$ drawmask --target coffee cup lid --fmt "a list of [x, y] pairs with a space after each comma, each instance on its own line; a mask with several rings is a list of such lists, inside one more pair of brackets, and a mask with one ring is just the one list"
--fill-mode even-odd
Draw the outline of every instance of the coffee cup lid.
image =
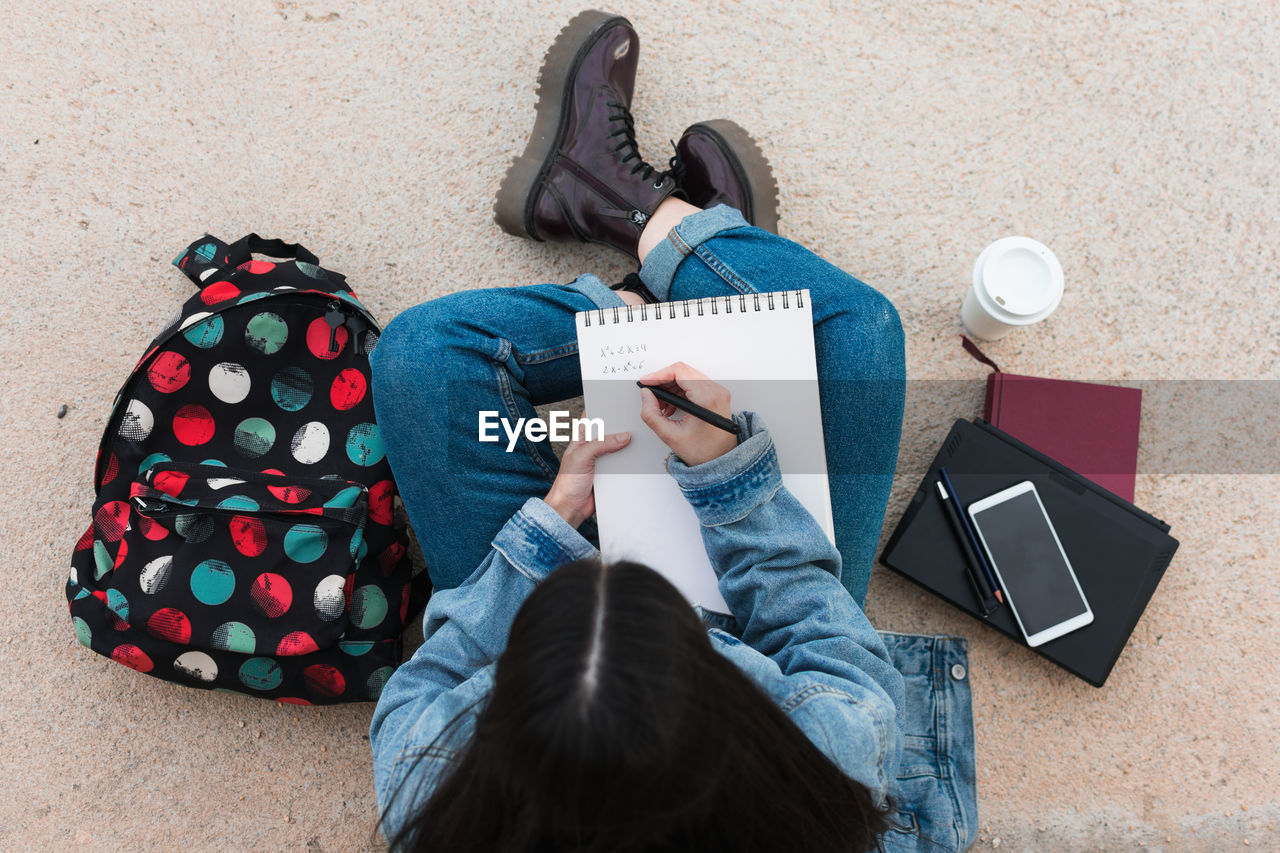
[[974, 270], [975, 290], [984, 308], [994, 316], [1018, 324], [1034, 322], [1045, 317], [1055, 309], [1063, 294], [1064, 280], [1062, 269], [1056, 257], [1045, 245], [1026, 237], [1007, 237], [993, 243], [980, 255]]

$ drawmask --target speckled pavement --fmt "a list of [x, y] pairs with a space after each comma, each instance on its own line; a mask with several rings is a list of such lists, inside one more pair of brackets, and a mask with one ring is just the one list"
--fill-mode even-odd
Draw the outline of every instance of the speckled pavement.
[[[10, 1], [0, 33], [0, 271], [4, 457], [0, 607], [11, 623], [0, 645], [1, 850], [355, 850], [376, 848], [367, 705], [310, 709], [195, 691], [141, 676], [78, 646], [62, 597], [70, 550], [89, 519], [93, 455], [118, 383], [191, 285], [167, 261], [206, 230], [231, 241], [250, 231], [302, 242], [352, 281], [380, 319], [452, 290], [569, 279], [583, 270], [617, 281], [628, 268], [604, 249], [523, 243], [498, 231], [489, 211], [500, 178], [533, 123], [534, 78], [543, 50], [580, 6], [565, 2], [441, 4], [336, 0], [231, 3]], [[861, 3], [758, 0], [690, 4], [623, 2], [611, 8], [632, 18], [644, 40], [635, 111], [643, 153], [657, 163], [686, 124], [723, 115], [753, 131], [774, 166], [781, 192], [782, 232], [884, 291], [902, 312], [911, 379], [971, 380], [936, 394], [913, 382], [887, 533], [953, 418], [980, 413], [984, 370], [958, 348], [959, 307], [977, 252], [998, 237], [1023, 233], [1052, 247], [1066, 272], [1066, 296], [1051, 320], [986, 347], [1007, 371], [1062, 378], [1116, 380], [1280, 379], [1280, 182], [1280, 13], [1272, 2]], [[982, 833], [975, 847], [1014, 850], [1280, 850], [1280, 695], [1276, 666], [1279, 466], [1184, 465], [1157, 452], [1174, 427], [1170, 404], [1145, 406], [1137, 503], [1170, 523], [1182, 546], [1105, 689], [1093, 688], [879, 568], [867, 609], [882, 629], [958, 633], [970, 638]]]

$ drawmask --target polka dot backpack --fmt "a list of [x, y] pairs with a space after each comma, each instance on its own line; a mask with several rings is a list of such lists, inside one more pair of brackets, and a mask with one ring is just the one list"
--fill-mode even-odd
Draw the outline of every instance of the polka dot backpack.
[[231, 246], [206, 235], [173, 261], [200, 289], [148, 348], [119, 393], [97, 454], [93, 520], [76, 545], [66, 590], [75, 631], [83, 645], [137, 671], [188, 686], [233, 691], [297, 705], [375, 700], [401, 658], [403, 627], [425, 600], [425, 586], [411, 578], [406, 527], [375, 419], [370, 390], [369, 356], [381, 329], [339, 274], [319, 267], [316, 257], [299, 246], [249, 235]]

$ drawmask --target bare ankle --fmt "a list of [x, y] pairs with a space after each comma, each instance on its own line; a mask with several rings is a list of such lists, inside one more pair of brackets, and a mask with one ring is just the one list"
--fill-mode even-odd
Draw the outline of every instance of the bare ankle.
[[639, 260], [643, 263], [649, 251], [666, 237], [670, 231], [687, 216], [698, 212], [702, 209], [682, 200], [669, 197], [662, 202], [649, 219], [639, 237], [637, 252]]

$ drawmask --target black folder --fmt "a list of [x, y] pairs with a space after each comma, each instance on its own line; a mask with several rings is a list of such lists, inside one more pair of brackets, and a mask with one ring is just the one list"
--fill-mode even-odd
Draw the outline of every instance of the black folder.
[[984, 619], [964, 569], [961, 553], [935, 491], [939, 467], [948, 468], [961, 508], [1027, 479], [1034, 483], [1095, 616], [1091, 624], [1032, 649], [1096, 687], [1103, 686], [1179, 546], [1167, 524], [980, 419], [957, 420], [887, 543], [880, 562], [1025, 646], [1025, 641], [1008, 607], [999, 607]]

